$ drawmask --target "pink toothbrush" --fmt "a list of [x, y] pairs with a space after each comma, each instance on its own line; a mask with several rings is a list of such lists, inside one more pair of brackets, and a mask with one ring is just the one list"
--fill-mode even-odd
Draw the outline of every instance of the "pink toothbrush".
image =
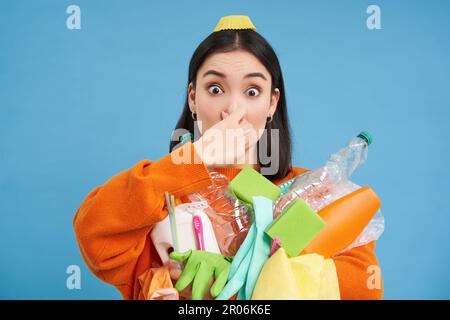
[[278, 236], [274, 236], [276, 237], [274, 238], [271, 246], [270, 255], [271, 256], [275, 253], [278, 248], [281, 247], [281, 241]]
[[205, 247], [202, 222], [200, 215], [194, 215], [193, 218], [193, 224], [195, 232], [197, 239], [198, 245], [198, 249], [202, 251], [205, 251]]

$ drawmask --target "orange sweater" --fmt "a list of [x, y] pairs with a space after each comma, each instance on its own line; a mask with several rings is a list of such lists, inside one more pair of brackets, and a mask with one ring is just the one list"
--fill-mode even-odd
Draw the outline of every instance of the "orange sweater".
[[[102, 280], [116, 287], [121, 293], [124, 299], [138, 299], [140, 286], [137, 278], [150, 267], [158, 267], [161, 262], [149, 235], [153, 225], [166, 217], [168, 213], [165, 205], [164, 192], [168, 192], [176, 197], [180, 197], [206, 187], [212, 183], [208, 170], [204, 164], [176, 164], [172, 162], [171, 155], [169, 154], [157, 161], [142, 160], [128, 170], [114, 176], [102, 186], [98, 186], [92, 190], [76, 212], [73, 224], [80, 251], [90, 270]], [[369, 276], [366, 269], [372, 265], [379, 265], [374, 252], [375, 244], [373, 243], [356, 248], [334, 258], [337, 271], [342, 299], [382, 299], [382, 289], [368, 289], [366, 283]], [[274, 183], [280, 184], [308, 170], [292, 166], [291, 172], [283, 179]], [[216, 168], [218, 172], [225, 174], [230, 180], [239, 172], [240, 168]], [[192, 156], [196, 155], [192, 143], [187, 143], [181, 149]]]

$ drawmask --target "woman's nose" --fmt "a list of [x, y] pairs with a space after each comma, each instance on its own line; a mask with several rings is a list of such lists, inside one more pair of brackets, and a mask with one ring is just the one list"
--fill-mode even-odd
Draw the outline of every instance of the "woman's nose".
[[225, 111], [221, 111], [221, 120], [223, 120], [229, 116], [229, 113]]
[[[242, 121], [247, 122], [247, 116], [246, 118], [247, 111], [246, 107], [242, 105], [239, 105], [238, 107], [230, 109], [228, 109], [225, 111], [221, 111], [221, 120], [223, 120], [230, 116], [233, 112], [236, 112], [240, 114], [239, 119], [239, 123], [242, 123]], [[229, 111], [230, 110], [232, 111]]]
[[230, 102], [226, 108], [222, 113], [223, 114], [227, 116], [230, 114], [240, 106], [242, 105], [242, 102], [240, 102], [236, 99]]

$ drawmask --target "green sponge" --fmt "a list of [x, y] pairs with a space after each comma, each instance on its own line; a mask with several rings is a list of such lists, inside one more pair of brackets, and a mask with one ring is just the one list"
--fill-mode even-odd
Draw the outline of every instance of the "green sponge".
[[256, 171], [250, 166], [245, 166], [239, 173], [230, 183], [230, 188], [233, 193], [240, 199], [245, 202], [251, 205], [253, 196], [263, 196], [273, 201], [274, 201], [280, 196], [281, 192], [280, 188], [278, 187], [269, 180], [262, 175]]
[[282, 212], [278, 218], [268, 226], [265, 232], [273, 239], [277, 236], [281, 241], [281, 245], [286, 251], [289, 256], [293, 257], [297, 256], [320, 231], [325, 225], [325, 223], [309, 206], [306, 202], [299, 198], [298, 198], [286, 209]]

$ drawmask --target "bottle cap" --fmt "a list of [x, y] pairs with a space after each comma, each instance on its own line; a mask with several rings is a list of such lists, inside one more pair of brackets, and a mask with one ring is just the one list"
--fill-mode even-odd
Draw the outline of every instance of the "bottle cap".
[[365, 140], [368, 144], [369, 146], [373, 141], [373, 139], [371, 135], [366, 131], [362, 131], [364, 132], [359, 133], [357, 137], [359, 137]]
[[189, 132], [184, 134], [180, 137], [180, 142], [183, 144], [187, 142], [192, 141], [192, 134]]

